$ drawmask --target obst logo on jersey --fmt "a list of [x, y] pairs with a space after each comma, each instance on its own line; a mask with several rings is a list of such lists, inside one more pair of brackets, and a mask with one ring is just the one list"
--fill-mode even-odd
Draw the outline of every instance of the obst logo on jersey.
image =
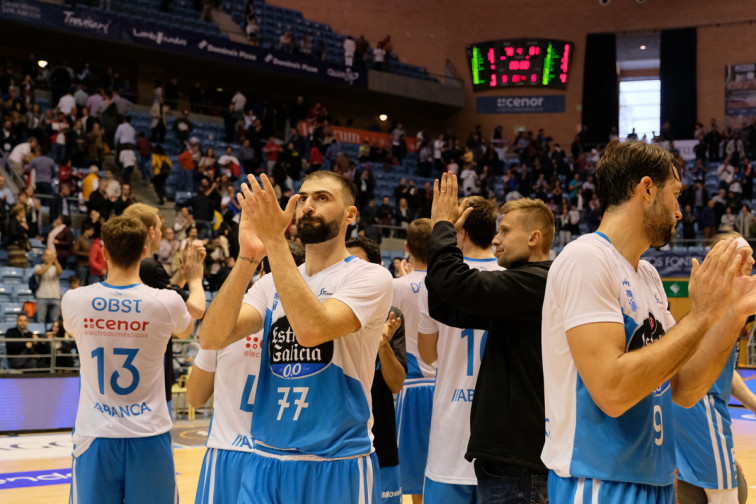
[[[146, 329], [150, 322], [142, 320], [127, 320], [108, 317], [99, 318], [97, 317], [84, 317], [84, 328], [87, 334], [107, 335], [116, 336], [130, 336], [135, 337], [146, 336]], [[98, 312], [133, 314], [141, 314], [141, 306], [142, 300], [138, 299], [125, 299], [96, 297], [92, 299], [91, 305], [94, 310]]]
[[296, 337], [286, 317], [282, 317], [271, 326], [268, 341], [268, 348], [271, 368], [274, 374], [283, 378], [301, 378], [315, 374], [328, 367], [332, 359], [334, 346], [332, 340], [315, 347], [304, 347], [298, 344]]

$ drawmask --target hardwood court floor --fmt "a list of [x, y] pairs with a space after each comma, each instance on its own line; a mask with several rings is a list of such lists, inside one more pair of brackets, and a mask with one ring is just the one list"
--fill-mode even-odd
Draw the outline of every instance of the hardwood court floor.
[[[733, 419], [733, 427], [736, 456], [743, 469], [746, 479], [750, 482], [748, 504], [756, 504], [756, 416], [753, 420]], [[205, 451], [204, 447], [175, 449], [176, 471], [181, 503], [190, 504], [194, 502], [196, 487], [199, 477], [201, 464]], [[69, 484], [63, 484], [26, 488], [20, 488], [0, 490], [0, 502], [4, 504], [64, 504], [68, 502]], [[2, 474], [51, 469], [70, 468], [71, 461], [70, 457], [57, 457], [10, 461], [0, 461], [0, 479]], [[184, 434], [174, 431], [174, 439], [176, 443], [181, 443]], [[411, 499], [405, 496], [402, 504], [411, 504]], [[190, 431], [187, 436], [192, 436]]]

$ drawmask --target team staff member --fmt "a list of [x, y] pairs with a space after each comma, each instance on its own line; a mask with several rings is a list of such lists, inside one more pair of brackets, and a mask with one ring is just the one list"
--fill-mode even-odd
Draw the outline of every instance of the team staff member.
[[[299, 194], [292, 197], [283, 211], [267, 176], [261, 175], [264, 190], [251, 175], [238, 198], [242, 211], [239, 228], [240, 258], [211, 304], [200, 332], [202, 348], [219, 349], [245, 336], [264, 329], [263, 349], [251, 433], [254, 439], [253, 453], [245, 467], [239, 501], [254, 503], [294, 502], [321, 503], [324, 495], [334, 502], [379, 502], [380, 482], [369, 430], [372, 423], [369, 394], [381, 335], [391, 304], [391, 275], [385, 268], [351, 257], [345, 246], [346, 229], [356, 220], [355, 188], [352, 182], [333, 172], [318, 171], [304, 178]], [[298, 268], [291, 257], [285, 234], [295, 212], [299, 239], [307, 246], [305, 264]], [[257, 264], [267, 255], [272, 270], [244, 294]]]
[[[553, 214], [545, 204], [538, 200], [521, 199], [506, 204], [503, 209], [505, 213], [493, 242], [498, 264], [508, 269], [501, 271], [480, 271], [466, 266], [461, 250], [457, 248], [455, 222], [460, 228], [473, 208], [460, 212], [457, 205], [458, 180], [451, 174], [445, 174], [434, 186], [432, 213], [433, 228], [426, 281], [430, 316], [442, 323], [459, 328], [486, 329], [488, 335], [474, 393], [470, 421], [470, 438], [465, 457], [474, 463], [480, 500], [485, 503], [506, 502], [546, 502], [546, 469], [539, 457], [543, 444], [543, 430], [541, 426], [544, 416], [543, 377], [541, 358], [541, 309], [547, 276], [551, 263], [548, 258], [555, 231]], [[516, 500], [522, 495], [528, 496], [525, 501]]]
[[[70, 500], [74, 503], [120, 504], [126, 502], [174, 503], [178, 500], [170, 431], [172, 424], [162, 388], [163, 374], [163, 349], [173, 333], [182, 339], [188, 337], [193, 329], [191, 318], [180, 296], [173, 292], [160, 291], [143, 285], [139, 277], [139, 262], [147, 255], [146, 228], [139, 220], [122, 216], [109, 219], [102, 228], [103, 254], [108, 265], [108, 276], [104, 282], [68, 291], [61, 300], [64, 328], [74, 336], [81, 360], [81, 391], [73, 438], [74, 445], [72, 479]], [[196, 263], [190, 275], [202, 274], [201, 266]]]
[[675, 456], [672, 401], [684, 407], [693, 407], [705, 394], [724, 367], [747, 314], [756, 312], [756, 281], [741, 274], [746, 254], [738, 251], [735, 240], [723, 240], [714, 247], [700, 266], [694, 259], [690, 283], [691, 310], [677, 325], [669, 312], [663, 285], [655, 268], [639, 257], [649, 246], [660, 247], [669, 242], [680, 213], [677, 200], [683, 187], [672, 156], [661, 147], [633, 141], [610, 143], [597, 168], [597, 193], [605, 211], [598, 231], [570, 243], [557, 258], [549, 274], [543, 306], [543, 353], [546, 408], [546, 437], [542, 458], [549, 469], [549, 495], [551, 504], [569, 503], [582, 497], [584, 504], [603, 502], [626, 503], [674, 503]]

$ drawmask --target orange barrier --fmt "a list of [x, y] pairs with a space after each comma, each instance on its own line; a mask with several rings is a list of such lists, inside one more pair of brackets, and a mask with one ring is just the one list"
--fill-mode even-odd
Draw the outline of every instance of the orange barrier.
[[[386, 149], [390, 149], [392, 144], [390, 135], [385, 133], [381, 133], [364, 130], [335, 126], [331, 126], [335, 137], [339, 142], [361, 145], [366, 139], [371, 146], [375, 144]], [[315, 128], [312, 124], [306, 121], [300, 121], [298, 125], [298, 130], [302, 136], [309, 136]], [[416, 151], [416, 137], [405, 137], [408, 151], [412, 152]]]

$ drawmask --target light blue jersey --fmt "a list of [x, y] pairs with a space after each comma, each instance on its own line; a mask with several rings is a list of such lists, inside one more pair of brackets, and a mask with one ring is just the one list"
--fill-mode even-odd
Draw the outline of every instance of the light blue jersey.
[[732, 390], [732, 384], [738, 353], [736, 344], [721, 374], [704, 397], [690, 409], [673, 406], [676, 435], [675, 440], [678, 474], [680, 480], [702, 488], [725, 490], [737, 488], [737, 472], [735, 463], [731, 425], [732, 421], [728, 409], [728, 405]]
[[305, 272], [305, 265], [300, 266], [300, 272], [310, 288], [320, 301], [337, 300], [348, 306], [360, 322], [361, 328], [356, 332], [314, 347], [300, 346], [276, 292], [273, 275], [266, 275], [249, 290], [243, 299], [264, 317], [264, 338], [251, 433], [257, 444], [294, 455], [316, 456], [325, 459], [365, 456], [372, 452], [370, 392], [381, 332], [391, 304], [391, 275], [383, 268], [351, 256], [310, 277]]
[[545, 465], [561, 478], [581, 478], [646, 485], [667, 486], [674, 482], [675, 457], [672, 402], [669, 382], [664, 383], [619, 417], [613, 418], [604, 413], [593, 400], [577, 371], [565, 333], [576, 326], [593, 323], [618, 323], [624, 327], [625, 351], [629, 352], [653, 344], [676, 324], [667, 309], [668, 304], [659, 274], [650, 263], [641, 260], [636, 271], [605, 237], [596, 233], [581, 237], [567, 246], [554, 262], [548, 277], [543, 308], [542, 345], [545, 386], [545, 443], [542, 456]]

